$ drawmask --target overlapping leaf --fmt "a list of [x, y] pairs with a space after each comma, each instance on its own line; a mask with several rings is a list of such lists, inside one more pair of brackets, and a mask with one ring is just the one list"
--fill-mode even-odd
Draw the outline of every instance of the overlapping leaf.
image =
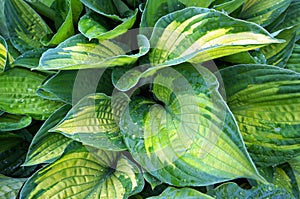
[[64, 198], [68, 197], [85, 198], [101, 198], [105, 199], [116, 198], [127, 198], [131, 195], [140, 192], [144, 185], [143, 177], [139, 170], [139, 168], [126, 157], [116, 152], [109, 152], [90, 148], [88, 149], [77, 144], [76, 147], [68, 149], [66, 153], [59, 159], [53, 163], [35, 173], [26, 183], [23, 188], [20, 195], [20, 199], [31, 198], [52, 198]]
[[127, 110], [123, 115], [120, 123], [125, 142], [134, 159], [141, 164], [144, 169], [163, 182], [177, 186], [201, 186], [224, 181], [235, 178], [246, 177], [264, 181], [257, 172], [247, 153], [234, 119], [225, 103], [220, 95], [217, 91], [218, 84], [215, 77], [206, 69], [202, 67], [193, 68], [190, 64], [184, 64], [175, 68], [178, 72], [174, 70], [170, 69], [161, 70], [154, 80], [153, 93], [158, 102], [146, 99], [138, 99], [131, 101]]
[[262, 26], [266, 26], [273, 22], [278, 16], [286, 10], [292, 1], [293, 0], [275, 0], [271, 1], [259, 0], [246, 0], [242, 11], [240, 17], [248, 21], [254, 22]]
[[65, 149], [73, 140], [66, 137], [58, 133], [50, 132], [48, 130], [55, 126], [66, 114], [70, 107], [69, 105], [65, 105], [53, 113], [45, 122], [38, 131], [32, 141], [29, 148], [26, 158], [25, 163], [23, 163], [23, 166], [27, 166], [39, 164], [44, 163], [51, 163], [62, 155]]
[[83, 143], [94, 147], [106, 150], [110, 150], [119, 151], [126, 150], [126, 147], [123, 142], [119, 127], [117, 123], [117, 119], [122, 110], [115, 109], [120, 112], [113, 112], [114, 105], [118, 107], [122, 108], [122, 104], [114, 104], [109, 97], [104, 94], [92, 94], [87, 96], [78, 102], [69, 112], [64, 119], [60, 121], [60, 123], [51, 130], [57, 132], [61, 133], [66, 136]]
[[36, 68], [38, 66], [40, 58], [42, 54], [43, 53], [48, 49], [46, 48], [39, 48], [31, 50], [25, 52], [21, 55], [16, 58], [12, 64], [14, 66], [20, 66], [28, 68]]
[[294, 71], [299, 73], [300, 71], [300, 46], [299, 44], [295, 44], [293, 50], [293, 51], [290, 57], [286, 66], [286, 68]]
[[0, 174], [0, 198], [11, 199], [13, 199], [17, 198], [18, 193], [23, 184], [26, 180], [25, 178], [13, 178], [7, 177], [3, 175]]
[[9, 54], [8, 51], [8, 47], [6, 42], [4, 38], [0, 35], [0, 73], [4, 71], [9, 61], [7, 60], [9, 59], [8, 54]]
[[250, 153], [256, 164], [263, 166], [277, 165], [283, 163], [296, 156], [300, 153], [299, 137], [300, 113], [298, 108], [300, 101], [300, 75], [292, 71], [278, 68], [273, 66], [263, 65], [238, 65], [221, 70], [221, 72], [227, 96], [227, 102], [235, 117], [238, 123], [246, 145]]
[[282, 41], [270, 37], [272, 36], [259, 26], [255, 24], [244, 21], [234, 19], [220, 12], [214, 10], [198, 8], [188, 8], [171, 13], [161, 18], [156, 24], [150, 40], [150, 44], [153, 49], [149, 55], [152, 66], [159, 65], [173, 65], [187, 61], [194, 63], [197, 63], [225, 56], [258, 48], [271, 43], [278, 43]]
[[0, 94], [1, 92], [0, 101], [0, 109], [13, 114], [25, 114], [30, 116], [35, 119], [41, 120], [45, 119], [51, 115], [53, 111], [62, 106], [62, 104], [54, 101], [46, 100], [38, 96], [35, 92], [41, 84], [46, 77], [44, 75], [24, 69], [20, 68], [13, 68], [1, 74], [0, 75]]
[[136, 62], [139, 57], [144, 55], [148, 52], [149, 48], [149, 44], [147, 39], [143, 35], [138, 36], [139, 44], [139, 53], [135, 54], [131, 54], [131, 49], [124, 44], [113, 40], [108, 40], [98, 41], [94, 40], [89, 42], [86, 38], [81, 35], [77, 35], [70, 38], [63, 42], [55, 48], [47, 51], [42, 55], [38, 69], [39, 70], [69, 70], [76, 69], [99, 68], [103, 68], [126, 65]]
[[224, 11], [229, 14], [230, 14], [242, 6], [245, 1], [246, 0], [228, 0], [230, 1], [226, 0], [217, 0], [215, 6], [214, 4], [213, 8], [220, 11]]
[[16, 49], [17, 48], [20, 52], [25, 52], [25, 51], [33, 49], [42, 47], [41, 39], [52, 31], [50, 29], [40, 16], [25, 2], [22, 0], [14, 0], [8, 1], [6, 0], [4, 6], [4, 13], [5, 13], [7, 29], [9, 30], [9, 34], [10, 40]]
[[30, 124], [32, 120], [30, 116], [18, 115], [16, 115], [5, 113], [4, 114], [0, 116], [0, 132], [3, 131], [9, 131], [18, 130], [26, 127]]

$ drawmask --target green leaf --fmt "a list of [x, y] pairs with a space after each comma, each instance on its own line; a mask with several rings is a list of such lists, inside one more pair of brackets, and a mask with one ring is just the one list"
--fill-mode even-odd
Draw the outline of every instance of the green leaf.
[[119, 156], [119, 153], [92, 149], [78, 145], [72, 149], [70, 149], [58, 160], [35, 173], [25, 184], [20, 194], [20, 199], [31, 198], [64, 198], [68, 197], [83, 198], [101, 198], [105, 199], [116, 198], [125, 198], [141, 191], [144, 185], [144, 181], [138, 167], [124, 156], [123, 155]]
[[240, 15], [241, 18], [258, 24], [262, 26], [266, 26], [273, 22], [276, 18], [280, 16], [280, 14], [284, 12], [288, 7], [292, 1], [293, 0], [275, 0], [271, 1], [259, 0], [246, 0], [244, 6]]
[[70, 38], [63, 42], [55, 48], [47, 51], [42, 55], [38, 69], [39, 70], [68, 70], [77, 69], [98, 68], [102, 68], [120, 66], [130, 64], [136, 62], [139, 57], [145, 55], [149, 50], [149, 43], [145, 36], [139, 35], [138, 37], [140, 46], [139, 48], [140, 52], [136, 54], [126, 55], [131, 52], [130, 48], [124, 44], [111, 40], [106, 40], [97, 42], [96, 40], [90, 42], [85, 38], [81, 35], [77, 35]]
[[286, 68], [294, 71], [300, 73], [300, 46], [299, 44], [295, 44], [293, 50], [293, 51], [290, 57], [286, 66]]
[[75, 140], [83, 143], [83, 144], [92, 146], [100, 149], [118, 151], [126, 150], [126, 147], [123, 142], [119, 127], [117, 123], [117, 119], [122, 110], [114, 110], [114, 105], [122, 108], [122, 104], [114, 104], [110, 97], [109, 97], [104, 94], [92, 94], [85, 97], [81, 100], [71, 109], [63, 120], [50, 131], [52, 131], [61, 133], [66, 136]]
[[265, 47], [261, 48], [262, 53], [264, 54], [267, 60], [267, 64], [271, 65], [275, 65], [281, 67], [285, 67], [292, 53], [296, 37], [296, 32], [300, 26], [296, 26], [294, 27], [285, 29], [280, 32], [276, 37], [276, 38], [280, 39], [284, 39], [285, 41], [284, 43], [276, 44], [272, 44]]
[[103, 0], [81, 0], [82, 3], [87, 7], [100, 14], [104, 16], [112, 19], [121, 21], [124, 20], [133, 14], [134, 12], [127, 7], [125, 3], [120, 0], [109, 1]]
[[32, 68], [36, 68], [39, 64], [39, 62], [41, 55], [48, 49], [44, 48], [39, 48], [31, 50], [25, 52], [21, 55], [16, 58], [12, 64], [14, 66], [20, 66], [32, 69]]
[[26, 140], [26, 137], [31, 137], [31, 134], [26, 130], [20, 130], [22, 131], [18, 131], [14, 134], [6, 132], [1, 132], [0, 135], [0, 145], [1, 143], [0, 150], [0, 173], [7, 176], [14, 177], [27, 177], [32, 174], [36, 167], [35, 166], [31, 167], [23, 167], [22, 164], [25, 159], [29, 144], [30, 140]]
[[299, 191], [300, 189], [300, 156], [298, 156], [289, 161], [289, 165], [290, 165], [294, 174], [298, 187]]
[[254, 50], [256, 51], [244, 52], [235, 54], [224, 57], [221, 58], [221, 60], [232, 63], [237, 64], [266, 64], [266, 59], [263, 53], [259, 50]]
[[235, 11], [239, 8], [244, 4], [245, 0], [221, 0], [221, 2], [217, 0], [218, 4], [216, 4], [212, 7], [217, 10], [226, 12], [226, 13], [230, 14]]
[[63, 23], [60, 26], [55, 34], [50, 36], [48, 35], [43, 38], [43, 43], [45, 46], [54, 45], [60, 44], [61, 42], [75, 34], [75, 29], [74, 25], [77, 24], [78, 19], [83, 9], [83, 5], [81, 4], [80, 0], [56, 0], [55, 3], [55, 10], [60, 16], [62, 12], [67, 14], [61, 18], [64, 18], [62, 19]]
[[132, 100], [121, 118], [120, 127], [126, 144], [134, 159], [148, 172], [163, 182], [177, 186], [204, 186], [240, 177], [252, 178], [261, 181], [265, 180], [259, 175], [246, 150], [237, 126], [233, 117], [218, 91], [218, 83], [216, 77], [209, 71], [202, 67], [192, 68], [194, 67], [186, 63], [174, 68], [177, 70], [167, 68], [159, 71], [154, 79], [152, 91], [157, 102], [151, 100], [139, 99]]
[[25, 162], [22, 166], [29, 166], [44, 163], [51, 163], [62, 155], [65, 149], [73, 140], [70, 139], [58, 133], [51, 132], [47, 131], [59, 123], [59, 122], [66, 114], [70, 109], [70, 105], [65, 105], [53, 113], [43, 124], [36, 134], [31, 143], [27, 154]]
[[43, 47], [40, 41], [43, 37], [52, 32], [49, 28], [39, 15], [25, 2], [22, 0], [5, 0], [4, 11], [6, 18], [7, 28], [9, 31], [9, 36], [11, 41], [15, 48], [22, 52], [33, 49]]
[[272, 32], [273, 32], [291, 27], [300, 24], [299, 11], [300, 13], [300, 1], [296, 0], [292, 0], [292, 1], [289, 6], [287, 10], [284, 12], [284, 16], [280, 18], [280, 23], [278, 23], [273, 26], [276, 26], [272, 28]]
[[148, 199], [183, 199], [181, 198], [188, 199], [212, 199], [214, 198], [210, 196], [202, 193], [190, 188], [185, 188], [177, 189], [173, 187], [169, 187], [162, 192], [159, 196], [155, 196], [147, 198]]
[[29, 71], [25, 69], [19, 68], [13, 68], [8, 70], [0, 75], [0, 91], [1, 95], [0, 100], [0, 109], [6, 112], [14, 114], [23, 114], [31, 116], [33, 119], [42, 120], [48, 118], [53, 111], [62, 106], [62, 103], [46, 100], [38, 96], [35, 92], [41, 84], [45, 78], [45, 76], [39, 73]]
[[[48, 92], [53, 94], [63, 101], [69, 104], [75, 104], [81, 99], [87, 95], [95, 92], [100, 93], [104, 93], [110, 96], [114, 88], [111, 81], [111, 70], [107, 69], [106, 70], [102, 69], [85, 69], [87, 70], [73, 71], [61, 71], [56, 74], [45, 81], [41, 87], [40, 87], [43, 91]], [[64, 89], [61, 89], [62, 84], [64, 87]]]
[[5, 69], [7, 65], [9, 62], [9, 56], [8, 47], [6, 42], [4, 38], [0, 35], [0, 73], [1, 73], [6, 70]]
[[18, 130], [26, 127], [30, 124], [32, 120], [30, 116], [18, 115], [13, 115], [8, 113], [4, 113], [4, 114], [0, 116], [0, 132], [3, 131], [9, 131]]
[[284, 189], [271, 184], [260, 184], [248, 190], [240, 188], [237, 184], [230, 182], [226, 183], [219, 186], [215, 189], [209, 192], [209, 196], [210, 195], [217, 199], [230, 198], [243, 198], [252, 199], [256, 198], [258, 199], [273, 198], [277, 198], [294, 199], [294, 197], [288, 192]]
[[274, 172], [274, 179], [273, 184], [277, 185], [276, 186], [284, 188], [285, 190], [292, 194], [293, 193], [292, 188], [291, 180], [284, 170], [283, 169], [279, 167], [275, 167]]
[[138, 11], [136, 10], [134, 14], [127, 19], [119, 23], [115, 26], [112, 26], [112, 23], [105, 18], [101, 16], [94, 13], [88, 13], [83, 16], [80, 20], [78, 26], [79, 31], [86, 37], [90, 39], [94, 39], [95, 38], [99, 40], [103, 40], [112, 39], [128, 31], [128, 29], [132, 28], [136, 20]]
[[178, 1], [182, 3], [187, 7], [200, 7], [207, 8], [210, 4], [214, 2], [216, 0], [203, 0], [199, 1], [197, 0], [180, 0]]
[[300, 153], [299, 141], [300, 113], [297, 108], [300, 103], [300, 75], [292, 71], [287, 70], [272, 66], [264, 65], [237, 65], [232, 67], [226, 68], [220, 71], [222, 76], [226, 92], [227, 102], [237, 121], [244, 139], [245, 143], [250, 154], [256, 164], [262, 166], [273, 166], [283, 163], [296, 156]]
[[25, 178], [13, 178], [7, 177], [3, 175], [0, 174], [0, 198], [10, 199], [14, 199], [17, 198], [18, 193], [21, 188], [23, 184], [26, 180]]
[[259, 26], [255, 24], [235, 19], [228, 16], [220, 12], [211, 9], [197, 8], [187, 8], [185, 9], [171, 13], [161, 18], [156, 24], [150, 40], [150, 44], [153, 49], [150, 53], [150, 62], [153, 66], [160, 65], [175, 65], [187, 61], [194, 63], [199, 63], [221, 57], [258, 48], [267, 44], [283, 42], [280, 40], [274, 39], [271, 35]]

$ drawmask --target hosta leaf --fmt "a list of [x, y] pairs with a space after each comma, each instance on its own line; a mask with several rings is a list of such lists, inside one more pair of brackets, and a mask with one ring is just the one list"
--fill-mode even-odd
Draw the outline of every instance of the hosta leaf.
[[126, 54], [131, 52], [131, 49], [124, 44], [112, 40], [96, 41], [96, 40], [89, 42], [86, 38], [81, 35], [77, 35], [70, 38], [63, 42], [55, 48], [47, 51], [42, 55], [38, 69], [39, 70], [52, 70], [56, 69], [63, 70], [79, 69], [96, 68], [102, 68], [118, 66], [129, 64], [136, 62], [139, 57], [147, 53], [149, 49], [149, 45], [148, 41], [145, 37], [141, 35], [138, 37], [140, 46], [140, 52], [136, 54], [128, 55]]
[[244, 52], [235, 54], [224, 57], [221, 58], [221, 60], [232, 63], [237, 64], [266, 64], [266, 59], [263, 53], [259, 50], [254, 50], [256, 51]]
[[3, 132], [0, 133], [0, 145], [1, 143], [0, 150], [0, 173], [7, 176], [14, 177], [27, 177], [32, 174], [35, 169], [35, 166], [31, 167], [23, 167], [22, 164], [25, 159], [29, 144], [29, 143], [25, 138], [28, 133], [30, 137], [31, 136], [29, 132], [26, 130], [21, 130], [23, 131], [18, 131], [15, 135], [11, 133]]
[[187, 7], [192, 7], [192, 6], [196, 7], [200, 7], [207, 8], [211, 3], [215, 1], [216, 0], [204, 0], [200, 1], [196, 0], [180, 0], [178, 1], [182, 3]]
[[[71, 71], [61, 71], [56, 74], [44, 82], [40, 89], [41, 89], [47, 92], [52, 93], [63, 101], [70, 104], [75, 104], [81, 99], [87, 95], [96, 92], [100, 93], [104, 93], [110, 96], [114, 88], [111, 82], [111, 70], [105, 69], [107, 70], [101, 69], [85, 69], [87, 70]], [[62, 85], [64, 85], [64, 89], [60, 89]]]
[[276, 38], [285, 40], [285, 42], [280, 44], [272, 44], [265, 47], [261, 48], [261, 51], [265, 56], [267, 60], [267, 64], [274, 65], [281, 67], [285, 67], [286, 64], [290, 57], [292, 53], [295, 40], [296, 36], [296, 32], [297, 30], [300, 26], [294, 26], [296, 27], [289, 28], [282, 31], [276, 36]]
[[148, 199], [183, 199], [181, 198], [188, 199], [212, 199], [214, 198], [210, 196], [202, 193], [190, 188], [185, 188], [177, 189], [173, 187], [169, 187], [162, 192], [159, 196], [155, 196], [147, 198]]
[[295, 44], [293, 50], [293, 51], [290, 57], [286, 66], [286, 68], [297, 72], [300, 73], [300, 46], [299, 44]]
[[61, 13], [68, 13], [63, 18], [63, 22], [60, 26], [56, 33], [50, 37], [49, 34], [48, 36], [43, 38], [43, 44], [47, 46], [50, 45], [56, 45], [60, 43], [66, 39], [74, 35], [75, 31], [74, 24], [76, 24], [79, 17], [82, 11], [83, 7], [80, 1], [81, 0], [56, 0], [55, 5], [55, 11], [61, 15]]
[[81, 1], [85, 6], [102, 15], [115, 20], [121, 20], [119, 21], [125, 20], [135, 12], [131, 10], [130, 10], [122, 0], [109, 1], [103, 0], [81, 0]]
[[119, 115], [122, 110], [116, 110], [120, 112], [113, 112], [114, 105], [122, 108], [122, 104], [113, 104], [110, 97], [109, 97], [104, 94], [92, 94], [85, 97], [81, 100], [71, 109], [63, 120], [50, 131], [52, 131], [61, 133], [66, 136], [83, 143], [100, 149], [118, 151], [125, 150], [126, 148], [122, 140], [122, 136], [118, 125], [116, 119]]
[[27, 166], [44, 163], [51, 163], [62, 155], [65, 149], [73, 140], [66, 137], [58, 133], [49, 132], [48, 130], [55, 126], [66, 114], [70, 107], [69, 105], [65, 105], [53, 113], [44, 123], [36, 134], [31, 143], [27, 154], [25, 162], [22, 166]]
[[209, 196], [210, 195], [217, 199], [230, 198], [239, 198], [256, 199], [275, 198], [279, 198], [294, 199], [294, 197], [288, 192], [284, 189], [279, 187], [277, 187], [271, 184], [261, 184], [256, 186], [249, 190], [244, 189], [240, 188], [237, 184], [230, 182], [226, 183], [219, 186], [215, 189], [209, 192]]
[[8, 48], [7, 44], [4, 38], [0, 35], [0, 73], [4, 71], [9, 61], [8, 58], [9, 60], [8, 53], [9, 55]]
[[38, 96], [35, 92], [41, 84], [45, 78], [45, 76], [41, 74], [34, 72], [29, 71], [25, 69], [19, 68], [13, 68], [1, 74], [0, 75], [0, 91], [1, 95], [0, 100], [0, 109], [13, 114], [25, 114], [30, 116], [35, 119], [43, 120], [49, 117], [51, 113], [62, 105], [62, 103], [46, 100]]
[[134, 24], [136, 20], [137, 14], [137, 9], [134, 14], [127, 19], [123, 21], [123, 22], [114, 26], [111, 25], [111, 22], [107, 21], [105, 18], [94, 13], [88, 13], [83, 16], [80, 20], [78, 26], [79, 31], [85, 36], [90, 39], [92, 39], [96, 38], [100, 40], [105, 40], [114, 38], [128, 31]]
[[0, 132], [3, 131], [11, 131], [21, 129], [26, 127], [30, 124], [32, 120], [30, 116], [19, 115], [15, 115], [7, 113], [6, 113], [0, 116]]
[[46, 48], [39, 48], [31, 50], [30, 50], [23, 53], [23, 54], [16, 58], [12, 64], [14, 66], [20, 66], [28, 68], [36, 68], [38, 66], [40, 58], [42, 54], [43, 53], [48, 49]]
[[11, 41], [15, 48], [17, 48], [20, 52], [24, 52], [29, 50], [42, 47], [40, 40], [46, 35], [52, 32], [43, 20], [27, 3], [22, 0], [9, 0], [11, 1], [5, 0], [4, 11], [6, 18], [7, 27], [9, 31], [9, 36]]
[[262, 26], [266, 26], [273, 22], [280, 14], [286, 10], [292, 1], [293, 0], [276, 0], [272, 1], [256, 0], [246, 0], [244, 6], [240, 15], [241, 18], [246, 20], [249, 21], [254, 22]]
[[30, 198], [65, 198], [69, 197], [80, 198], [101, 198], [105, 199], [116, 198], [127, 198], [129, 196], [141, 191], [144, 185], [142, 174], [140, 172], [138, 167], [124, 156], [114, 152], [109, 152], [100, 150], [90, 149], [89, 150], [82, 146], [78, 146], [68, 150], [60, 159], [35, 173], [25, 184], [21, 192], [20, 197], [21, 199]]
[[275, 24], [275, 27], [272, 28], [272, 32], [273, 32], [284, 29], [300, 24], [299, 11], [300, 13], [300, 1], [296, 0], [292, 0], [288, 8], [285, 12], [285, 14], [281, 19], [280, 23]]
[[272, 36], [259, 26], [255, 24], [244, 21], [234, 19], [220, 12], [211, 9], [197, 8], [188, 8], [171, 13], [161, 18], [156, 24], [150, 40], [150, 44], [153, 49], [150, 53], [150, 63], [153, 65], [175, 65], [187, 61], [194, 63], [199, 63], [221, 57], [258, 48], [271, 43], [277, 43], [282, 41], [270, 37]]
[[292, 187], [291, 180], [284, 170], [283, 169], [279, 167], [275, 167], [274, 170], [274, 179], [273, 184], [277, 185], [276, 186], [284, 188], [286, 190], [290, 193], [292, 193]]
[[120, 124], [124, 139], [127, 146], [134, 159], [148, 172], [163, 182], [177, 186], [202, 186], [225, 181], [230, 179], [243, 177], [252, 178], [261, 181], [265, 181], [257, 172], [246, 150], [234, 119], [228, 108], [220, 95], [217, 91], [218, 84], [215, 76], [205, 68], [201, 67], [194, 68], [188, 64], [185, 64], [175, 67], [176, 71], [169, 68], [159, 71], [154, 80], [153, 90], [152, 91], [159, 103], [151, 100], [139, 99], [132, 100], [121, 118]]
[[298, 185], [298, 189], [300, 190], [300, 156], [298, 156], [289, 161], [289, 163], [291, 167], [295, 177], [296, 181]]
[[257, 165], [266, 166], [273, 166], [283, 163], [296, 156], [300, 153], [299, 137], [300, 115], [298, 108], [300, 101], [300, 75], [292, 71], [287, 70], [272, 66], [264, 65], [237, 65], [232, 67], [224, 69], [220, 71], [223, 79], [227, 97], [227, 102], [236, 119], [248, 150]]
[[7, 177], [3, 175], [0, 174], [0, 198], [10, 199], [14, 199], [17, 198], [18, 193], [22, 186], [26, 180], [25, 178], [13, 178]]
[[242, 6], [245, 1], [246, 0], [232, 0], [226, 1], [228, 0], [223, 0], [221, 1], [223, 3], [220, 3], [220, 1], [217, 1], [215, 1], [219, 3], [218, 4], [214, 5], [213, 8], [220, 11], [224, 11], [229, 14], [233, 12], [239, 8], [241, 6]]

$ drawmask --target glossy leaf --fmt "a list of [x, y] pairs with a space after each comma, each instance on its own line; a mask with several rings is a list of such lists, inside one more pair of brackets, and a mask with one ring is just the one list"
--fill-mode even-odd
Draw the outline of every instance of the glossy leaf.
[[291, 55], [286, 66], [286, 68], [294, 71], [299, 73], [300, 71], [300, 46], [299, 44], [295, 44]]
[[62, 105], [62, 103], [52, 101], [43, 99], [36, 94], [35, 92], [41, 84], [45, 78], [45, 76], [39, 73], [29, 71], [25, 69], [19, 68], [14, 68], [0, 74], [0, 94], [1, 92], [0, 100], [0, 109], [13, 114], [25, 114], [30, 116], [35, 119], [43, 120], [49, 117], [51, 113]]
[[259, 26], [255, 24], [235, 19], [215, 10], [199, 8], [187, 8], [185, 9], [171, 13], [161, 18], [156, 24], [150, 40], [150, 44], [153, 49], [149, 54], [150, 62], [153, 66], [160, 65], [175, 65], [187, 61], [194, 63], [199, 63], [221, 57], [258, 48], [271, 43], [278, 43], [283, 41], [272, 38], [271, 35]]
[[[120, 151], [127, 149], [126, 148], [123, 142], [119, 127], [117, 123], [117, 119], [122, 110], [115, 110], [119, 112], [113, 112], [114, 105], [110, 98], [104, 94], [92, 94], [85, 97], [81, 100], [71, 109], [63, 120], [50, 131], [52, 131], [61, 133], [66, 136], [82, 143], [88, 145], [101, 149], [107, 150]], [[115, 104], [119, 107], [122, 107], [122, 104]]]
[[219, 93], [217, 92], [218, 84], [215, 76], [206, 69], [202, 67], [195, 68], [187, 63], [174, 68], [175, 70], [168, 68], [157, 73], [153, 83], [153, 87], [152, 91], [158, 102], [146, 99], [140, 99], [132, 100], [122, 116], [120, 124], [124, 139], [127, 146], [134, 159], [141, 164], [144, 169], [162, 182], [177, 186], [203, 186], [225, 181], [231, 179], [244, 177], [251, 178], [261, 181], [265, 181], [257, 172], [255, 167], [249, 157], [234, 119], [228, 108]]
[[14, 147], [19, 144], [23, 141], [23, 137], [20, 135], [15, 134], [13, 133], [5, 132], [1, 132], [0, 135], [0, 153], [4, 152]]
[[148, 199], [183, 199], [181, 198], [188, 199], [212, 199], [214, 198], [210, 196], [202, 193], [190, 188], [185, 188], [177, 189], [173, 187], [169, 187], [163, 191], [160, 195], [147, 198]]
[[281, 67], [285, 67], [285, 66], [289, 59], [292, 53], [295, 41], [296, 36], [296, 32], [297, 30], [300, 26], [294, 26], [296, 27], [289, 28], [281, 31], [276, 37], [276, 38], [285, 40], [285, 42], [280, 44], [272, 44], [265, 47], [261, 48], [262, 53], [264, 54], [267, 60], [267, 64], [274, 65]]
[[43, 20], [25, 1], [21, 0], [14, 0], [8, 1], [6, 0], [4, 6], [4, 11], [6, 18], [6, 24], [9, 31], [9, 36], [11, 41], [15, 48], [17, 48], [20, 52], [24, 52], [28, 50], [43, 47], [40, 41], [43, 37], [52, 32]]
[[[63, 101], [69, 104], [75, 104], [81, 99], [87, 95], [95, 92], [100, 93], [104, 93], [110, 96], [114, 88], [111, 82], [111, 70], [107, 69], [85, 69], [87, 70], [73, 71], [61, 71], [54, 75], [44, 82], [40, 89], [53, 94]], [[61, 89], [62, 84], [64, 87], [64, 89]]]
[[289, 165], [290, 165], [294, 174], [298, 187], [299, 191], [300, 189], [300, 156], [298, 156], [289, 161]]
[[149, 49], [149, 45], [148, 41], [145, 37], [141, 35], [138, 37], [140, 46], [139, 48], [140, 52], [136, 54], [126, 55], [131, 52], [131, 49], [124, 44], [111, 40], [106, 40], [98, 42], [94, 40], [90, 42], [85, 38], [81, 35], [77, 35], [68, 39], [59, 45], [55, 48], [47, 51], [42, 55], [38, 69], [39, 70], [69, 70], [76, 69], [99, 68], [104, 68], [124, 65], [129, 64], [136, 62], [139, 57], [147, 53]]
[[138, 167], [124, 156], [114, 152], [109, 152], [90, 148], [88, 149], [82, 146], [77, 146], [70, 149], [59, 159], [53, 163], [35, 173], [26, 183], [21, 191], [20, 197], [21, 199], [30, 198], [45, 198], [49, 197], [58, 198], [74, 197], [79, 198], [101, 198], [105, 199], [116, 198], [125, 198], [141, 191], [144, 185], [143, 179]]
[[137, 16], [137, 9], [134, 14], [127, 19], [123, 21], [123, 22], [112, 27], [111, 22], [107, 21], [105, 18], [98, 15], [94, 13], [88, 13], [83, 16], [80, 20], [78, 26], [79, 31], [86, 37], [90, 39], [94, 39], [95, 38], [101, 40], [113, 39], [114, 38], [128, 31], [128, 29], [132, 28], [136, 20]]
[[293, 0], [276, 0], [272, 1], [258, 0], [246, 0], [244, 6], [240, 15], [241, 18], [258, 24], [262, 26], [266, 26], [273, 22], [276, 18], [280, 16], [280, 14], [286, 10], [292, 1]]
[[37, 165], [43, 163], [51, 163], [62, 155], [65, 149], [73, 140], [66, 137], [58, 133], [50, 132], [48, 131], [58, 123], [66, 114], [69, 109], [70, 111], [70, 105], [65, 105], [53, 113], [44, 123], [38, 131], [32, 141], [29, 148], [26, 158], [25, 163], [23, 163], [23, 166]]
[[300, 75], [292, 71], [283, 69], [277, 67], [265, 65], [238, 65], [227, 68], [220, 71], [222, 76], [226, 92], [227, 102], [236, 119], [248, 150], [251, 156], [257, 165], [266, 166], [273, 166], [283, 163], [296, 156], [300, 153], [299, 139], [300, 113], [297, 108], [300, 102]]
[[261, 184], [256, 186], [249, 190], [240, 188], [237, 184], [231, 182], [227, 183], [226, 183], [219, 186], [215, 189], [209, 192], [210, 195], [217, 199], [230, 198], [244, 198], [251, 199], [258, 198], [256, 199], [275, 198], [279, 198], [294, 199], [294, 197], [288, 192], [285, 189], [277, 187], [271, 184], [265, 184], [267, 185]]
[[17, 198], [18, 193], [22, 186], [26, 180], [25, 178], [13, 178], [7, 177], [3, 175], [0, 174], [0, 198], [7, 199], [13, 199]]
[[3, 131], [9, 131], [18, 130], [26, 127], [30, 124], [32, 120], [30, 116], [18, 115], [16, 115], [5, 113], [4, 114], [0, 116], [0, 132]]

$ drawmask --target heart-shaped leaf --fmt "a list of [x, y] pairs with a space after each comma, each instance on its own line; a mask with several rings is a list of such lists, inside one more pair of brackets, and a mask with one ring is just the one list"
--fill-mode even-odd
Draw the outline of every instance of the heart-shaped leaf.
[[298, 108], [300, 101], [300, 75], [292, 71], [283, 69], [277, 67], [265, 65], [237, 65], [232, 67], [227, 68], [220, 71], [222, 76], [226, 92], [227, 102], [237, 121], [244, 139], [246, 145], [252, 157], [257, 165], [266, 166], [273, 166], [283, 163], [300, 154], [300, 148], [299, 144], [300, 138], [299, 134], [300, 120], [300, 112]]
[[103, 68], [126, 65], [136, 62], [139, 57], [145, 55], [149, 50], [149, 43], [146, 37], [142, 35], [138, 36], [139, 43], [139, 47], [140, 53], [130, 55], [131, 49], [124, 44], [116, 41], [111, 40], [95, 41], [97, 40], [90, 41], [86, 38], [81, 35], [76, 35], [63, 42], [55, 48], [47, 51], [42, 55], [38, 69], [39, 70], [67, 70], [78, 69], [99, 68]]
[[218, 91], [218, 83], [216, 77], [209, 71], [202, 67], [193, 68], [193, 66], [186, 63], [179, 66], [173, 67], [177, 70], [167, 68], [159, 71], [154, 79], [152, 91], [155, 97], [156, 101], [145, 99], [135, 99], [131, 101], [128, 107], [122, 116], [120, 124], [124, 139], [127, 146], [134, 159], [148, 172], [163, 182], [177, 186], [202, 186], [225, 181], [231, 179], [244, 177], [251, 178], [261, 181], [265, 181], [257, 172], [246, 150], [237, 126], [233, 117]]
[[81, 100], [71, 109], [63, 120], [61, 120], [59, 124], [54, 127], [51, 131], [58, 132], [68, 137], [81, 142], [84, 144], [92, 146], [101, 149], [108, 150], [121, 151], [127, 149], [123, 142], [119, 127], [117, 123], [117, 119], [122, 110], [116, 110], [119, 112], [113, 112], [113, 106], [122, 107], [122, 104], [114, 104], [109, 97], [104, 94], [92, 94], [85, 97]]
[[21, 199], [30, 198], [64, 198], [68, 197], [85, 198], [101, 198], [105, 199], [116, 198], [127, 198], [129, 196], [139, 192], [143, 189], [144, 183], [143, 177], [138, 167], [127, 158], [124, 156], [116, 152], [110, 152], [83, 147], [78, 144], [72, 148], [71, 146], [62, 157], [53, 163], [38, 171], [31, 177], [27, 181], [21, 191], [20, 196]]

